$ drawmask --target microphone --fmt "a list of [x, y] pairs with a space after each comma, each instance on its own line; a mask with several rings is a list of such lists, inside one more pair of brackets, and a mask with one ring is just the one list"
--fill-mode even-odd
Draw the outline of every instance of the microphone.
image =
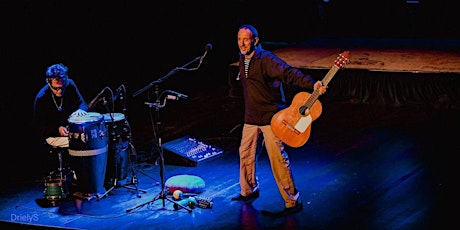
[[199, 63], [201, 64], [208, 52], [212, 50], [212, 46], [209, 42], [207, 45], [206, 43], [205, 50], [205, 54], [204, 52], [203, 56], [201, 56]]
[[167, 95], [167, 99], [176, 100], [183, 99], [187, 99], [188, 97], [187, 95], [179, 93], [175, 91], [170, 90], [166, 90], [165, 92], [170, 94]]
[[212, 51], [212, 46], [209, 42], [207, 45], [206, 43], [205, 50], [206, 51]]
[[113, 101], [117, 100], [118, 98], [122, 100], [123, 100], [122, 86], [124, 85], [120, 85], [116, 90], [115, 94], [113, 96]]
[[175, 69], [178, 70], [193, 71], [199, 69], [204, 59], [208, 52], [212, 50], [212, 46], [209, 42], [205, 47], [205, 51], [203, 55], [197, 57], [192, 61], [183, 66], [186, 66], [192, 63], [193, 62], [197, 61], [199, 58], [199, 61], [198, 66], [194, 68], [190, 68], [178, 67]]
[[166, 99], [173, 100], [179, 100], [179, 97], [178, 97], [174, 95], [169, 95], [169, 93], [166, 97]]
[[107, 101], [105, 97], [103, 97], [97, 101], [103, 101], [103, 105], [106, 105], [107, 103]]
[[[101, 100], [97, 100], [104, 92], [107, 88], [108, 87], [104, 87], [96, 96], [88, 105], [89, 108], [91, 109], [96, 102], [100, 101]], [[105, 98], [104, 99], [105, 101]]]

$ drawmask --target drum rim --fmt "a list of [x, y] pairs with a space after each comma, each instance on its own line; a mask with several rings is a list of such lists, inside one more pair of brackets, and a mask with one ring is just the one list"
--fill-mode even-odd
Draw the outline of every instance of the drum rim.
[[[87, 115], [83, 116], [73, 116], [68, 118], [68, 122], [72, 124], [83, 124], [91, 122], [98, 122], [103, 121], [104, 117], [102, 114], [95, 112], [88, 112]], [[89, 118], [86, 120], [80, 120], [83, 118]], [[90, 119], [91, 118], [93, 119]], [[76, 120], [77, 119], [79, 120]]]
[[102, 115], [104, 119], [105, 123], [111, 123], [112, 121], [110, 114], [112, 114], [113, 119], [113, 123], [114, 122], [125, 120], [125, 115], [122, 113], [106, 113], [102, 114]]

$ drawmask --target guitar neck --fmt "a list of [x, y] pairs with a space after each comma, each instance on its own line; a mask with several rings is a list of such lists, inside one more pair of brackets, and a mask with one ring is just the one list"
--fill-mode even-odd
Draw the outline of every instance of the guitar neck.
[[323, 85], [326, 86], [327, 86], [330, 81], [336, 73], [340, 68], [338, 66], [334, 65], [333, 65], [331, 69], [330, 69], [326, 75], [322, 80]]
[[[334, 65], [333, 65], [326, 75], [322, 80], [323, 85], [326, 86], [328, 86], [327, 85], [336, 73], [340, 68], [338, 66]], [[319, 89], [317, 89], [313, 91], [313, 92], [310, 96], [305, 103], [305, 106], [309, 109], [311, 108], [316, 101], [320, 95]]]

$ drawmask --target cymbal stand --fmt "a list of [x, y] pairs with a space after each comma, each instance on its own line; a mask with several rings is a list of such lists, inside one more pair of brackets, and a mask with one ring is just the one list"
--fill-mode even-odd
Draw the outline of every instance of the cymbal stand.
[[161, 105], [160, 101], [160, 96], [159, 89], [158, 85], [155, 85], [155, 91], [156, 99], [155, 103], [145, 103], [151, 108], [155, 108], [156, 122], [154, 122], [154, 137], [155, 145], [159, 154], [160, 168], [161, 192], [152, 200], [147, 202], [130, 209], [126, 210], [126, 213], [136, 209], [155, 202], [156, 201], [162, 199], [162, 205], [164, 210], [165, 206], [165, 200], [169, 201], [182, 208], [183, 208], [189, 212], [192, 212], [192, 209], [177, 202], [172, 199], [167, 197], [165, 193], [165, 189], [164, 166], [164, 158], [162, 144], [160, 134], [159, 136], [161, 123], [160, 120], [160, 115], [159, 113], [160, 109], [164, 107], [166, 103], [166, 97]]

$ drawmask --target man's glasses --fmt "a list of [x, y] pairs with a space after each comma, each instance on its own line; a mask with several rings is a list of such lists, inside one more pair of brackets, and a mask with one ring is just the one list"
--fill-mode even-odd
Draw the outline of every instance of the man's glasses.
[[55, 87], [49, 84], [49, 85], [52, 89], [56, 91], [62, 90], [65, 88], [63, 86], [59, 87]]

